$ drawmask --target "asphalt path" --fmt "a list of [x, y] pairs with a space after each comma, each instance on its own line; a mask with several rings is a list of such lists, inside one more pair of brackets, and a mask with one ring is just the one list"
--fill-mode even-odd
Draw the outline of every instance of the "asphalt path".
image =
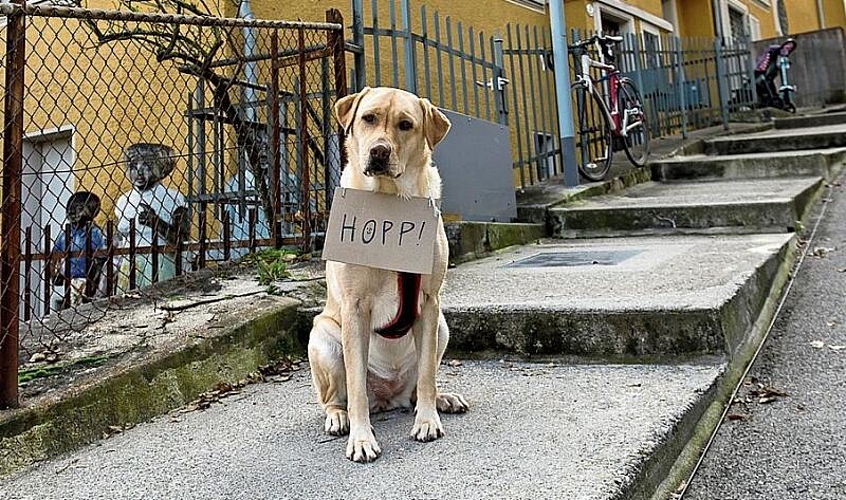
[[827, 209], [814, 240], [768, 341], [765, 345], [729, 413], [732, 419], [724, 422], [710, 450], [684, 498], [688, 500], [753, 500], [846, 499], [846, 188], [835, 185], [830, 198], [824, 199]]

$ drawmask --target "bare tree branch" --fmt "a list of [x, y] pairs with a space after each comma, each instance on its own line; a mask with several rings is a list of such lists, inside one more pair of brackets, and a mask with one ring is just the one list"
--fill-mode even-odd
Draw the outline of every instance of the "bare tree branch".
[[[270, 195], [266, 170], [261, 157], [267, 146], [253, 123], [248, 123], [242, 109], [234, 103], [230, 93], [237, 86], [238, 76], [246, 64], [243, 54], [238, 50], [239, 42], [233, 37], [233, 30], [224, 30], [216, 26], [207, 27], [192, 34], [190, 28], [185, 34], [179, 24], [170, 25], [130, 26], [131, 22], [111, 23], [106, 31], [101, 30], [97, 20], [85, 20], [84, 22], [96, 38], [98, 46], [124, 41], [136, 42], [151, 52], [158, 62], [180, 62], [177, 66], [178, 71], [208, 82], [211, 88], [214, 106], [235, 129], [237, 145], [245, 152], [256, 183], [255, 187], [267, 220], [274, 221], [274, 208]], [[199, 0], [195, 3], [182, 0], [118, 0], [119, 6], [135, 12], [154, 12], [168, 14], [189, 14], [215, 17], [222, 12], [213, 12], [206, 0]], [[225, 47], [232, 47], [237, 63], [229, 77], [215, 72], [212, 65]], [[82, 6], [82, 0], [66, 0], [66, 4], [78, 7]], [[232, 3], [238, 5], [237, 0]]]

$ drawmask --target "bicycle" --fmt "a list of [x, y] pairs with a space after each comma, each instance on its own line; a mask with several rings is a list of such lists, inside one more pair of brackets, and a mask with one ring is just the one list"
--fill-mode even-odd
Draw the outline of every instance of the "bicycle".
[[[783, 43], [770, 45], [764, 53], [758, 58], [754, 72], [757, 95], [760, 107], [772, 107], [795, 113], [796, 109], [793, 97], [796, 91], [796, 86], [788, 83], [788, 70], [790, 66], [789, 56], [796, 47], [795, 39], [789, 38]], [[776, 87], [775, 80], [778, 75], [781, 80], [781, 86]]]
[[[587, 39], [578, 41], [568, 47], [576, 62], [576, 80], [570, 88], [576, 95], [578, 114], [578, 145], [581, 153], [578, 168], [583, 176], [592, 181], [601, 181], [608, 175], [615, 146], [622, 147], [631, 163], [638, 167], [644, 167], [649, 154], [649, 134], [641, 96], [633, 81], [622, 75], [615, 65], [612, 45], [622, 42], [623, 37], [606, 35], [595, 35]], [[595, 44], [600, 48], [601, 60], [592, 59], [587, 48]], [[591, 66], [605, 71], [603, 78], [594, 80], [590, 73]], [[604, 99], [596, 85], [607, 82], [609, 103]]]

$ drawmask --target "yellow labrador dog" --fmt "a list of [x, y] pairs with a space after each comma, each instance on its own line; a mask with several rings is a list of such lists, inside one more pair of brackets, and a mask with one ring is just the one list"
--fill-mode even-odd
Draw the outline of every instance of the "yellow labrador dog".
[[[310, 335], [308, 351], [314, 385], [326, 414], [325, 431], [332, 435], [349, 435], [345, 456], [355, 462], [371, 462], [382, 454], [370, 422], [370, 412], [383, 411], [416, 404], [416, 414], [411, 436], [418, 441], [432, 441], [444, 435], [438, 411], [454, 413], [467, 411], [469, 405], [461, 395], [437, 392], [436, 374], [449, 338], [448, 328], [440, 307], [440, 292], [447, 270], [448, 246], [444, 228], [439, 225], [435, 247], [434, 269], [430, 275], [416, 275], [328, 261], [326, 265], [327, 301], [322, 313], [315, 318]], [[446, 117], [427, 100], [401, 90], [390, 88], [364, 88], [361, 92], [340, 99], [335, 106], [336, 117], [345, 130], [348, 164], [341, 177], [341, 187], [393, 194], [405, 199], [413, 197], [440, 199], [441, 181], [438, 171], [431, 163], [432, 150], [447, 134], [450, 124]]]

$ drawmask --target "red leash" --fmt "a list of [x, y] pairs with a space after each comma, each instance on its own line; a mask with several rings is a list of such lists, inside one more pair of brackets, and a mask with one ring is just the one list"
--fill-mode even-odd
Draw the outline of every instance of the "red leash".
[[418, 304], [421, 282], [421, 275], [404, 272], [397, 272], [399, 304], [397, 313], [393, 320], [386, 325], [375, 330], [375, 332], [385, 338], [392, 339], [399, 339], [406, 335], [419, 315]]

